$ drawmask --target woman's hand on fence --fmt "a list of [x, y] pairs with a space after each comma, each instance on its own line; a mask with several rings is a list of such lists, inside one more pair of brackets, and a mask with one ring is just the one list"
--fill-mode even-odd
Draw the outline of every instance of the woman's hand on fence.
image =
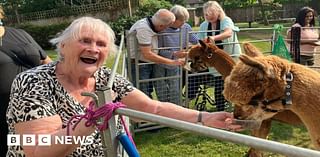
[[203, 42], [210, 43], [211, 43], [215, 44], [215, 36], [209, 36], [203, 40], [205, 41]]
[[233, 120], [233, 114], [228, 112], [212, 112], [214, 113], [203, 112], [202, 117], [202, 121], [203, 125], [211, 127], [213, 127], [227, 130], [236, 131], [241, 131], [244, 129], [240, 126], [242, 125], [238, 125], [232, 124]]

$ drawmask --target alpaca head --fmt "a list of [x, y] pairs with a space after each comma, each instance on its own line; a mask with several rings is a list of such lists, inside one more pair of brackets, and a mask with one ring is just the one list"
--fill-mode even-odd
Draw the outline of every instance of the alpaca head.
[[197, 72], [207, 70], [210, 65], [209, 66], [210, 60], [211, 56], [212, 58], [215, 52], [215, 51], [219, 49], [217, 46], [210, 43], [205, 43], [204, 41], [200, 40], [199, 41], [200, 45], [193, 46], [189, 51], [189, 53], [188, 57], [189, 57], [191, 61], [191, 65], [190, 66], [192, 70], [193, 71]]
[[192, 71], [196, 72], [200, 72], [205, 70], [209, 67], [214, 67], [223, 77], [224, 78], [229, 75], [232, 69], [235, 64], [235, 62], [231, 56], [228, 55], [230, 54], [226, 52], [215, 45], [211, 43], [206, 43], [202, 41], [199, 41], [200, 43], [201, 44], [194, 47], [189, 50], [189, 59], [190, 57], [192, 63], [191, 65]]
[[[252, 57], [245, 55], [240, 56], [240, 61], [233, 69], [231, 73], [225, 80], [224, 86], [224, 90], [223, 94], [227, 100], [232, 102], [235, 106], [235, 117], [241, 119], [249, 119], [262, 120], [270, 118], [275, 115], [279, 111], [285, 108], [284, 107], [281, 102], [281, 99], [284, 95], [284, 89], [285, 81], [282, 76], [286, 74], [286, 70], [281, 68], [281, 64], [282, 65], [287, 62], [275, 56], [262, 57], [264, 56]], [[275, 100], [274, 102], [266, 104], [265, 102], [269, 102]]]

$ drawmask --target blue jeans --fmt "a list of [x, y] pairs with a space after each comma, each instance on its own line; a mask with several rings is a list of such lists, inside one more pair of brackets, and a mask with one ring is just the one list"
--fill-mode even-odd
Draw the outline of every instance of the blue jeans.
[[[154, 83], [156, 93], [159, 101], [170, 102], [175, 104], [179, 104], [179, 98], [181, 94], [181, 92], [179, 88], [179, 78], [169, 78], [171, 79], [167, 79], [155, 81], [155, 85]], [[157, 78], [173, 76], [178, 76], [179, 74], [179, 67], [173, 68], [174, 69], [169, 69], [159, 65], [154, 65], [154, 77]]]
[[[153, 64], [150, 64], [146, 65], [139, 65], [139, 80], [149, 79], [153, 78]], [[153, 83], [151, 82], [141, 82], [139, 85], [139, 89], [143, 92], [148, 96], [151, 98], [152, 98], [151, 92], [152, 94], [153, 90]], [[135, 63], [131, 63], [131, 70], [132, 78], [132, 82], [135, 87], [138, 87], [137, 84], [138, 83], [136, 79], [136, 70]]]

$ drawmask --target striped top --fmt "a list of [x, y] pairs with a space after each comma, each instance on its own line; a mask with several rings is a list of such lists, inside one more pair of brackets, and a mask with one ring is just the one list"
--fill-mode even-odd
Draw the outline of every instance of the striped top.
[[[192, 29], [190, 25], [186, 23], [182, 25], [181, 28], [174, 28], [170, 27], [163, 31], [158, 35], [158, 44], [159, 48], [164, 48], [168, 47], [168, 49], [164, 49], [159, 51], [159, 55], [167, 58], [176, 60], [178, 58], [174, 56], [174, 52], [180, 50], [180, 31], [182, 31], [182, 48], [185, 49], [186, 49], [189, 43], [189, 42], [193, 44], [197, 44], [199, 39], [197, 35], [194, 33], [190, 33], [187, 42], [187, 37], [188, 33], [192, 31]], [[172, 69], [177, 67], [177, 66], [161, 64], [161, 66], [162, 66], [168, 69]], [[175, 34], [170, 34], [173, 33]]]

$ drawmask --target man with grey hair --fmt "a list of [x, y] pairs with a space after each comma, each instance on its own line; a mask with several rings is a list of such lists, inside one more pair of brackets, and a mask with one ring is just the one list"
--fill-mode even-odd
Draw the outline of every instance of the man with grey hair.
[[[159, 49], [159, 55], [166, 58], [174, 60], [179, 60], [179, 57], [185, 57], [187, 53], [183, 51], [179, 48], [186, 49], [188, 46], [188, 42], [193, 44], [197, 44], [199, 39], [196, 34], [189, 34], [192, 30], [191, 26], [187, 22], [189, 18], [189, 14], [188, 10], [184, 7], [179, 5], [175, 5], [169, 10], [174, 14], [176, 19], [172, 25], [166, 29], [161, 32], [162, 35], [158, 36], [159, 42], [159, 47], [162, 48], [168, 47], [165, 49]], [[163, 79], [155, 81], [155, 89], [157, 96], [160, 101], [171, 102], [176, 104], [180, 104], [179, 99], [181, 94], [181, 90], [179, 86], [179, 78], [172, 78], [168, 79]], [[181, 68], [177, 65], [159, 64], [154, 65], [154, 77], [158, 78], [162, 77], [166, 77], [179, 76]], [[180, 33], [182, 33], [181, 39], [180, 37]]]
[[[142, 19], [138, 21], [130, 28], [129, 33], [136, 33], [135, 38], [137, 39], [138, 47], [138, 52], [131, 52], [131, 63], [132, 83], [137, 87], [136, 72], [136, 68], [135, 63], [147, 63], [151, 62], [172, 65], [183, 65], [184, 61], [169, 59], [165, 57], [158, 55], [158, 50], [154, 50], [158, 48], [158, 42], [157, 33], [169, 27], [175, 21], [175, 17], [173, 13], [166, 9], [160, 9], [151, 17], [147, 17]], [[149, 79], [153, 77], [153, 64], [144, 64], [139, 66], [139, 80]], [[141, 82], [139, 87], [142, 91], [150, 97], [153, 90], [152, 82]]]

